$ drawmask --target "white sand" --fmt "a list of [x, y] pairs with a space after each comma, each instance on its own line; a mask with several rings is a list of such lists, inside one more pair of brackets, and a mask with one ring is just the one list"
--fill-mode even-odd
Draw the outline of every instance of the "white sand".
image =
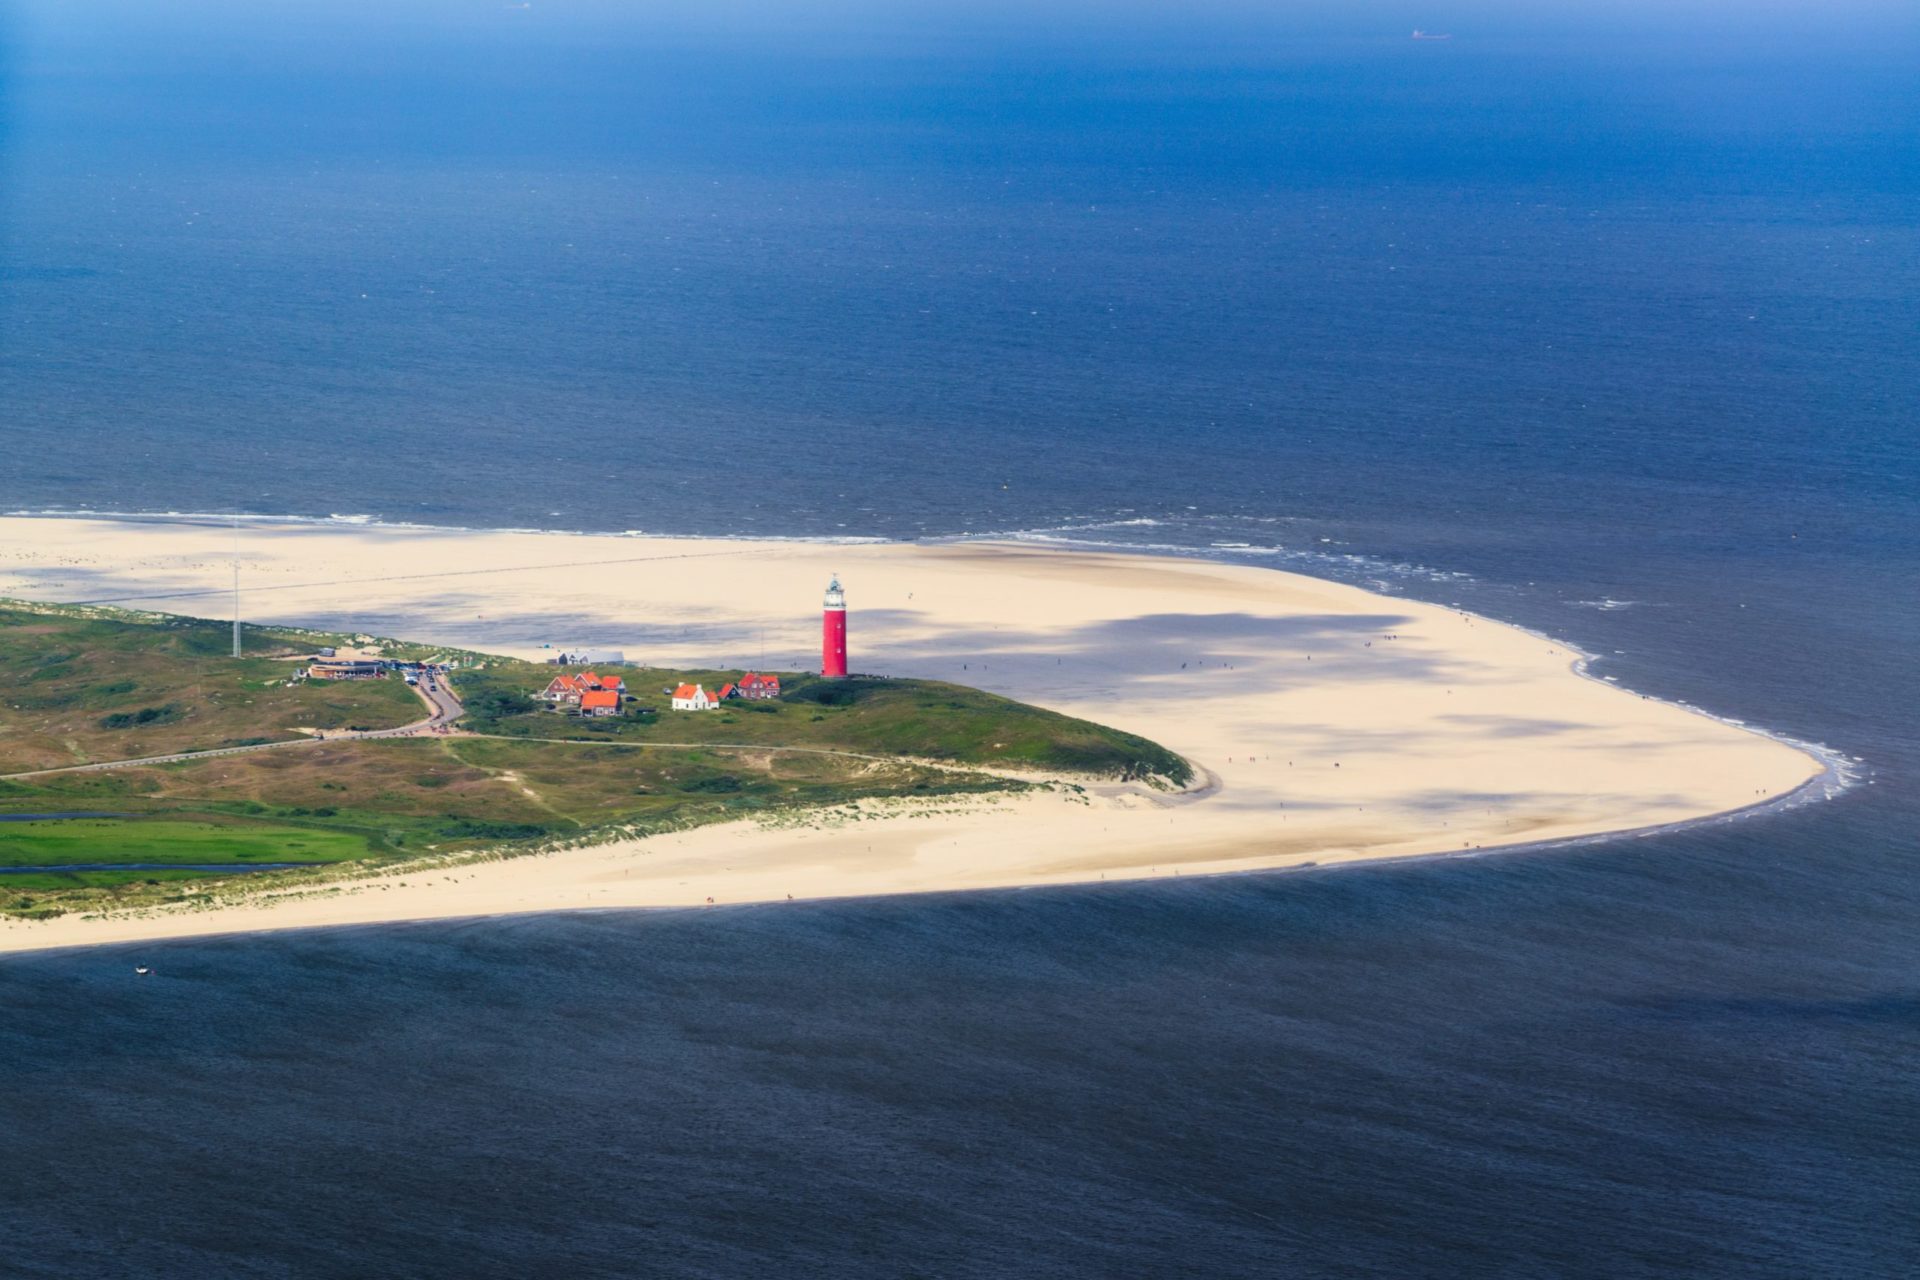
[[[848, 588], [853, 670], [959, 681], [1141, 733], [1185, 755], [1219, 783], [1196, 797], [1155, 796], [1129, 787], [942, 805], [930, 814], [902, 804], [841, 825], [730, 825], [540, 856], [375, 878], [323, 892], [206, 911], [0, 924], [0, 951], [236, 931], [573, 908], [726, 903], [1210, 873], [1470, 850], [1666, 824], [1749, 806], [1791, 791], [1822, 772], [1818, 760], [1772, 739], [1575, 674], [1567, 647], [1486, 619], [1283, 572], [1202, 562], [997, 545], [827, 545], [285, 525], [243, 533], [248, 618], [436, 642], [538, 658], [543, 645], [623, 649], [629, 661], [661, 665], [804, 667], [817, 665], [820, 593], [833, 570]], [[112, 600], [130, 607], [220, 617], [228, 607], [230, 531], [215, 525], [0, 519], [0, 595], [59, 601]]]

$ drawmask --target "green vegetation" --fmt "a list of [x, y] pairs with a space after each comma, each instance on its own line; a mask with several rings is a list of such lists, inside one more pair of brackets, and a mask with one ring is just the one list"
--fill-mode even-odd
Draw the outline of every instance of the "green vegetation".
[[741, 672], [626, 669], [620, 673], [639, 706], [658, 708], [658, 714], [586, 719], [558, 714], [525, 697], [525, 691], [541, 689], [561, 668], [498, 660], [481, 672], [462, 675], [459, 686], [468, 708], [467, 728], [476, 732], [528, 738], [575, 738], [593, 741], [709, 743], [801, 747], [992, 768], [1067, 773], [1123, 780], [1162, 780], [1183, 786], [1192, 776], [1186, 760], [1145, 738], [959, 685], [931, 681], [867, 678], [828, 680], [806, 674], [782, 674], [783, 698], [769, 702], [734, 701], [711, 713], [674, 713], [663, 690], [684, 682], [699, 682], [711, 690], [738, 679]]
[[[621, 669], [636, 702], [660, 713], [591, 720], [555, 713], [531, 698], [560, 668], [487, 657], [483, 668], [456, 674], [473, 736], [331, 741], [171, 764], [0, 778], [0, 814], [106, 813], [116, 816], [0, 822], [0, 867], [88, 868], [0, 874], [0, 912], [28, 916], [209, 898], [223, 873], [196, 868], [281, 863], [360, 865], [674, 829], [746, 815], [839, 805], [866, 797], [943, 795], [1017, 789], [1022, 783], [976, 771], [980, 766], [1184, 783], [1188, 765], [1151, 741], [959, 686], [910, 680], [783, 678], [788, 697], [706, 713], [670, 713], [662, 688], [692, 679], [715, 689], [739, 673]], [[392, 726], [419, 718], [420, 702], [399, 680], [288, 686], [294, 658], [329, 640], [309, 633], [248, 631], [249, 659], [226, 657], [229, 632], [221, 623], [0, 604], [0, 774], [294, 737], [290, 727]], [[247, 873], [283, 884], [320, 879], [325, 867]], [[426, 657], [426, 651], [384, 643], [387, 652]]]
[[[181, 710], [175, 703], [159, 707], [147, 707], [135, 712], [118, 712], [102, 717], [99, 722], [101, 728], [113, 730], [142, 727], [178, 721], [182, 716]], [[134, 687], [132, 682], [121, 682], [119, 688], [129, 691]]]
[[65, 865], [120, 862], [186, 864], [304, 862], [331, 862], [366, 856], [366, 841], [349, 833], [259, 825], [222, 825], [214, 822], [146, 821], [89, 818], [53, 821], [0, 823], [0, 866]]
[[[53, 914], [72, 898], [95, 899], [102, 895], [73, 892], [79, 890], [109, 890], [111, 898], [148, 899], [154, 890], [209, 876], [201, 866], [293, 863], [326, 864], [367, 857], [368, 841], [354, 833], [255, 823], [240, 824], [219, 820], [187, 821], [86, 818], [54, 821], [0, 823], [0, 867], [69, 868], [60, 870], [0, 871], [0, 912], [34, 915]], [[124, 869], [113, 869], [112, 864], [133, 864]]]
[[245, 635], [249, 657], [233, 660], [229, 624], [181, 618], [139, 618], [104, 611], [0, 605], [0, 774], [302, 736], [295, 728], [389, 727], [420, 718], [419, 700], [397, 680], [287, 685], [299, 655], [310, 653], [314, 640], [294, 633], [250, 628]]

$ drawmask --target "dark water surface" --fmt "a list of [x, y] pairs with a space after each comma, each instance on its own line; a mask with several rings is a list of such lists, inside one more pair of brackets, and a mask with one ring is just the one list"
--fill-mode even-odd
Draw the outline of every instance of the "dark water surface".
[[1770, 824], [1770, 839], [1808, 842], [1789, 857], [1730, 829], [1627, 848], [1225, 881], [655, 915], [624, 913], [316, 933], [140, 948], [155, 974], [137, 979], [129, 950], [11, 960], [0, 969], [10, 1257], [32, 1274], [602, 1274], [1899, 1276], [1912, 1267], [1915, 990], [1888, 978], [1912, 960], [1912, 897], [1891, 903], [1834, 864], [1802, 860], [1832, 823], [1811, 809]]
[[1386, 5], [1276, 19], [1221, 7], [1162, 26], [1143, 11], [789, 15], [734, 6], [712, 25], [594, 7], [422, 5], [167, 9], [24, 5], [0, 29], [0, 506], [350, 515], [460, 525], [806, 536], [1013, 536], [1227, 556], [1462, 604], [1575, 641], [1624, 683], [1835, 749], [1855, 783], [1834, 800], [1685, 831], [1518, 855], [1207, 881], [686, 913], [577, 915], [199, 941], [0, 959], [0, 1276], [1905, 1277], [1920, 1273], [1920, 685], [1920, 138], [1912, 7], [1462, 9], [1452, 42], [1414, 45]]

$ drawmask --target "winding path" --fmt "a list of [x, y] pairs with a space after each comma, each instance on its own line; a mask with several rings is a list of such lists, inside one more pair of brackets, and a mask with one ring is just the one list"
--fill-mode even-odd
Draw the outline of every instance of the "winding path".
[[419, 685], [412, 686], [430, 712], [427, 718], [392, 728], [375, 730], [349, 730], [306, 737], [240, 746], [66, 766], [2, 775], [0, 780], [18, 780], [70, 773], [103, 771], [193, 761], [314, 745], [325, 742], [399, 738], [443, 730], [464, 715], [464, 707], [445, 681], [436, 681], [434, 687]]

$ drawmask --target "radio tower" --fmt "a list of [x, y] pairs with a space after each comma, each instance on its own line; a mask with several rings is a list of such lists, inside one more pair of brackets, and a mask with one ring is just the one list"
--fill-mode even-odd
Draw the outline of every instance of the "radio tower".
[[828, 678], [844, 678], [847, 674], [847, 619], [844, 593], [836, 575], [831, 580], [824, 599], [823, 622], [822, 675]]

